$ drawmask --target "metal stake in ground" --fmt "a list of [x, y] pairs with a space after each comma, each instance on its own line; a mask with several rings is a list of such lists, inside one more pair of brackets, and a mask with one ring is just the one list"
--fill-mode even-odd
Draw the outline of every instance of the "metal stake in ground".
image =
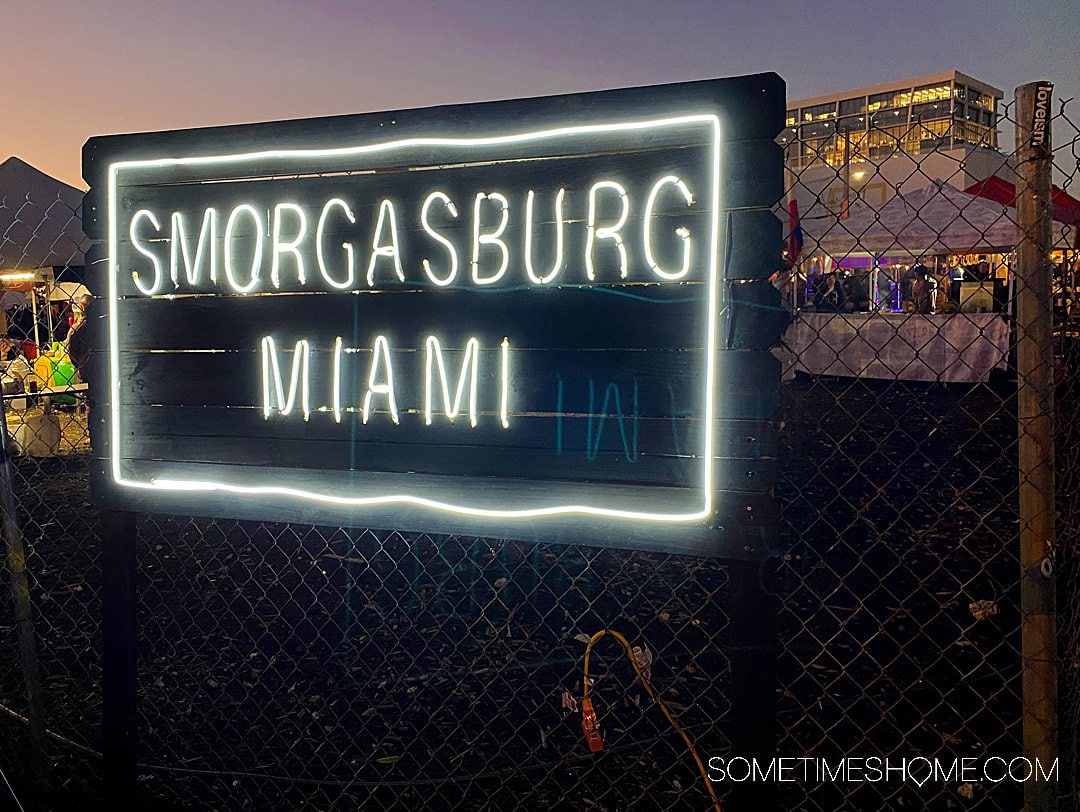
[[[1017, 180], [1016, 204], [1018, 228], [1016, 287], [1021, 592], [1022, 634], [1023, 750], [1028, 759], [1040, 759], [1047, 771], [1057, 754], [1057, 692], [1055, 579], [1053, 570], [1055, 535], [1053, 356], [1052, 331], [1051, 202], [1050, 85], [1044, 81], [1020, 86], [1015, 91], [1016, 108]], [[1042, 781], [1025, 782], [1025, 810], [1057, 810], [1056, 787]]]

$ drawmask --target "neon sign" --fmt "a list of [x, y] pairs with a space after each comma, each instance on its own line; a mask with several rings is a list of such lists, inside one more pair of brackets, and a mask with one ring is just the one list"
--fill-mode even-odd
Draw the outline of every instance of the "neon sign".
[[[186, 237], [183, 212], [171, 212], [172, 236], [160, 239], [159, 213], [141, 208], [130, 219], [131, 242], [153, 271], [155, 284], [147, 286], [140, 282], [147, 268], [134, 268], [128, 273], [142, 295], [209, 292], [219, 289], [216, 269], [219, 256], [224, 260], [227, 291], [244, 294], [271, 292], [282, 287], [282, 265], [291, 264], [292, 284], [301, 289], [353, 289], [357, 246], [353, 240], [343, 241], [347, 270], [342, 280], [327, 270], [324, 242], [330, 214], [338, 208], [351, 225], [358, 221], [347, 201], [335, 196], [312, 208], [319, 211], [316, 233], [308, 235], [306, 211], [295, 202], [276, 202], [262, 214], [251, 203], [239, 203], [230, 210], [222, 239], [217, 239], [217, 209], [205, 207], [194, 260]], [[587, 281], [597, 281], [596, 258], [609, 245], [617, 259], [615, 266], [619, 278], [628, 279], [629, 267], [626, 228], [632, 212], [640, 224], [637, 235], [646, 259], [638, 282], [676, 281], [688, 275], [692, 261], [690, 228], [682, 224], [672, 230], [682, 245], [680, 270], [668, 272], [653, 256], [659, 194], [669, 185], [679, 192], [687, 207], [694, 207], [695, 198], [686, 180], [669, 174], [658, 179], [649, 190], [642, 209], [634, 211], [632, 198], [621, 183], [606, 179], [597, 180], [587, 191], [587, 228], [577, 258], [583, 262]], [[472, 200], [470, 253], [471, 283], [479, 287], [499, 283], [513, 264], [524, 271], [522, 282], [541, 286], [554, 282], [570, 257], [565, 256], [565, 188], [554, 193], [554, 253], [550, 269], [541, 275], [534, 267], [536, 235], [535, 190], [528, 189], [523, 203], [524, 238], [520, 253], [504, 237], [516, 205], [500, 191], [478, 191]], [[371, 289], [383, 283], [375, 277], [385, 266], [401, 282], [406, 281], [396, 207], [391, 199], [377, 201], [366, 273], [366, 286]], [[439, 202], [451, 218], [458, 219], [458, 207], [446, 193], [434, 190], [418, 205], [416, 225], [448, 252], [449, 265], [443, 277], [435, 271], [426, 255], [418, 262], [428, 280], [441, 287], [456, 281], [460, 253], [455, 243], [431, 224], [430, 209]], [[173, 290], [164, 290], [162, 252], [169, 255]], [[312, 248], [322, 279], [307, 280]], [[612, 202], [618, 214], [605, 221], [600, 213], [605, 202]], [[268, 253], [271, 269], [268, 281], [260, 277], [264, 253]], [[254, 228], [244, 241], [237, 236], [245, 217]], [[211, 271], [205, 279], [200, 272], [205, 261]], [[178, 258], [182, 257], [185, 273], [180, 275]], [[263, 237], [270, 232], [269, 246]]]
[[[312, 142], [272, 136], [277, 125], [253, 125], [248, 149], [209, 140], [185, 152], [182, 138], [128, 158], [120, 141], [102, 162], [103, 237], [108, 251], [107, 450], [103, 474], [117, 504], [256, 505], [274, 514], [273, 499], [327, 522], [349, 510], [350, 521], [402, 521], [432, 529], [504, 522], [535, 533], [616, 521], [619, 532], [693, 537], [718, 514], [717, 423], [722, 419], [725, 198], [726, 114], [704, 94], [644, 116], [629, 101], [583, 119], [530, 103], [544, 114], [508, 122], [479, 116], [470, 128], [406, 122], [399, 134], [359, 130]], [[259, 132], [289, 147], [262, 148]]]

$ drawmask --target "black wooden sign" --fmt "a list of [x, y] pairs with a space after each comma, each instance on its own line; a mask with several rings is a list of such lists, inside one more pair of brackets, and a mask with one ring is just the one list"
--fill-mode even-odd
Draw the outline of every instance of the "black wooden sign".
[[768, 423], [777, 386], [777, 367], [766, 351], [776, 336], [776, 322], [749, 305], [770, 300], [767, 279], [780, 253], [779, 222], [769, 208], [782, 193], [782, 156], [773, 139], [783, 126], [784, 83], [768, 75], [578, 95], [199, 130], [94, 138], [85, 146], [86, 230], [100, 245], [95, 294], [103, 325], [95, 377], [95, 492], [105, 505], [120, 508], [640, 547], [713, 555], [761, 556], [770, 524], [771, 450]]

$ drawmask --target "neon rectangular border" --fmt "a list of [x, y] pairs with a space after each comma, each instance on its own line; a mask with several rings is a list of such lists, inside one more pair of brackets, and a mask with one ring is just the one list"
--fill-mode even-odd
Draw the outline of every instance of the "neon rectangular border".
[[[108, 166], [108, 247], [109, 379], [111, 434], [110, 470], [116, 486], [172, 492], [219, 492], [256, 496], [275, 495], [345, 507], [408, 505], [464, 516], [494, 519], [528, 519], [556, 516], [578, 515], [653, 522], [680, 523], [706, 520], [713, 512], [713, 460], [715, 440], [714, 421], [715, 416], [719, 279], [721, 124], [716, 114], [695, 114], [656, 119], [561, 127], [501, 136], [466, 138], [415, 137], [367, 145], [339, 148], [274, 150], [211, 156], [115, 161]], [[699, 123], [711, 127], [713, 168], [711, 234], [708, 271], [707, 362], [704, 400], [705, 422], [704, 474], [702, 481], [703, 508], [693, 513], [656, 513], [571, 504], [518, 510], [501, 510], [464, 506], [408, 494], [359, 497], [339, 496], [277, 485], [245, 486], [211, 481], [154, 477], [147, 482], [125, 479], [121, 473], [120, 388], [119, 360], [117, 194], [118, 177], [121, 170], [190, 166], [215, 166], [239, 164], [249, 161], [299, 160], [383, 153], [418, 147], [446, 147], [457, 148], [490, 147], [584, 135], [655, 129]]]

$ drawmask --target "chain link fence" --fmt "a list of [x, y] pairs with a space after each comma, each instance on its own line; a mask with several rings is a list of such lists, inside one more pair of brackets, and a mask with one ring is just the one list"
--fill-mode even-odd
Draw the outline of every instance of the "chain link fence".
[[[27, 808], [66, 808], [74, 797], [100, 798], [98, 754], [101, 748], [99, 546], [96, 513], [90, 505], [86, 462], [89, 450], [86, 401], [63, 346], [83, 303], [84, 252], [88, 244], [81, 229], [81, 194], [13, 157], [0, 164], [0, 327], [0, 352], [3, 356], [4, 497], [13, 492], [17, 510], [4, 518], [5, 563], [0, 625], [0, 763]], [[48, 726], [47, 776], [36, 775], [26, 728], [36, 706], [36, 718]], [[37, 663], [28, 670], [19, 640], [33, 644]], [[28, 577], [29, 603], [20, 605], [19, 576]], [[33, 634], [20, 637], [20, 621], [26, 617]], [[37, 701], [27, 702], [32, 691]]]
[[[780, 752], [832, 757], [854, 752], [906, 758], [1012, 757], [1024, 752], [1021, 643], [1019, 434], [1016, 319], [1014, 315], [1015, 257], [995, 232], [1016, 229], [1015, 196], [1031, 195], [1014, 156], [996, 148], [990, 128], [973, 132], [956, 120], [916, 121], [913, 107], [909, 124], [808, 139], [791, 129], [782, 137], [792, 165], [792, 199], [808, 201], [800, 222], [792, 207], [790, 227], [801, 226], [808, 244], [796, 274], [781, 274], [784, 295], [798, 310], [782, 348], [789, 373], [779, 417], [782, 515]], [[1057, 357], [1041, 359], [1057, 368], [1060, 598], [1062, 809], [1077, 804], [1076, 401], [1074, 350], [1078, 208], [1066, 208], [1077, 177], [1077, 130], [1067, 103], [1055, 112], [1055, 205], [1052, 238]], [[1024, 786], [983, 780], [928, 783], [822, 783], [800, 788], [790, 808], [1020, 808]], [[971, 177], [972, 166], [994, 162], [995, 182]], [[1017, 124], [1011, 104], [1000, 113], [1005, 132]]]
[[[593, 650], [591, 691], [606, 739], [603, 753], [589, 753], [581, 729], [582, 662], [589, 637], [611, 627], [640, 647], [638, 663], [703, 757], [738, 755], [731, 676], [740, 654], [733, 566], [714, 560], [492, 539], [143, 515], [138, 524], [140, 803], [159, 808], [256, 809], [448, 808], [707, 809], [712, 804], [686, 746], [639, 684], [622, 648], [604, 639]], [[1008, 105], [989, 127], [956, 116], [951, 86], [946, 116], [908, 105], [902, 125], [865, 114], [861, 129], [791, 127], [779, 140], [787, 154], [790, 194], [776, 209], [791, 233], [788, 260], [774, 280], [790, 322], [777, 353], [785, 372], [776, 417], [781, 542], [765, 580], [778, 597], [777, 755], [796, 757], [1015, 757], [1023, 752], [1017, 341], [1013, 242], [1022, 174], [1005, 141], [1016, 118]], [[88, 489], [90, 407], [65, 365], [66, 321], [78, 321], [79, 283], [85, 272], [78, 200], [63, 189], [20, 195], [0, 189], [0, 281], [7, 275], [8, 355], [31, 368], [5, 378], [5, 408], [18, 536], [24, 545], [38, 677], [28, 674], [19, 600], [0, 601], [0, 764], [27, 810], [104, 806], [102, 775], [100, 528]], [[1056, 394], [1060, 809], [1080, 808], [1080, 583], [1077, 424], [1080, 410], [1080, 310], [1074, 304], [1078, 216], [1069, 202], [1080, 181], [1080, 136], [1071, 104], [1054, 109], [1054, 350]], [[1017, 809], [1025, 787], [1013, 781], [845, 782], [813, 779], [779, 786], [782, 809]], [[28, 735], [35, 713], [44, 725], [44, 775], [35, 775]], [[21, 564], [7, 523], [8, 572], [17, 586]], [[27, 341], [51, 351], [39, 365], [26, 358]], [[984, 99], [961, 98], [963, 111], [986, 110]], [[723, 804], [736, 789], [731, 781], [715, 783]]]
[[[1060, 675], [1060, 742], [1061, 762], [1064, 766], [1061, 799], [1061, 809], [1080, 809], [1080, 329], [1076, 322], [1076, 296], [1078, 243], [1073, 231], [1072, 266], [1063, 264], [1055, 304], [1056, 378], [1056, 456], [1057, 534], [1059, 561], [1058, 615]], [[1080, 186], [1080, 111], [1075, 101], [1062, 106], [1055, 124], [1062, 144], [1055, 148], [1054, 165], [1063, 188], [1071, 190], [1074, 197]]]

